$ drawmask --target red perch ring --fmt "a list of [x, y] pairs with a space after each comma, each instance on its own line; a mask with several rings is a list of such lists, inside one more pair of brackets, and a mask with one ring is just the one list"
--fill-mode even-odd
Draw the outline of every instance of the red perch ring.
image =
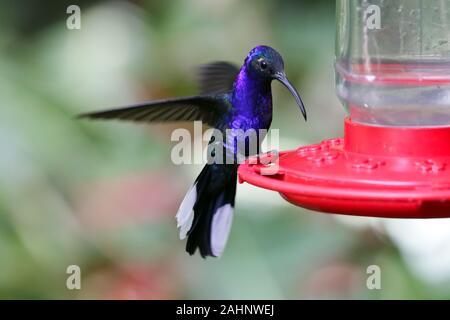
[[319, 144], [299, 148], [296, 150], [280, 153], [277, 173], [273, 175], [265, 175], [261, 174], [265, 165], [261, 163], [251, 164], [248, 160], [239, 167], [239, 181], [279, 192], [284, 199], [298, 206], [317, 211], [340, 214], [392, 218], [441, 218], [450, 217], [450, 127], [390, 127], [359, 124], [346, 119], [345, 124], [345, 140], [341, 138], [326, 140]]

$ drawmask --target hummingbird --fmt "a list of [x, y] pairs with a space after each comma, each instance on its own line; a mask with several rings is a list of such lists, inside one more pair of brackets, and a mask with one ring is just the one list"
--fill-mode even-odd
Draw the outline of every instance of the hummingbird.
[[[282, 57], [276, 50], [268, 46], [261, 45], [254, 48], [249, 52], [240, 68], [229, 62], [216, 62], [204, 65], [199, 68], [199, 82], [200, 94], [195, 96], [149, 101], [124, 107], [103, 111], [81, 114], [79, 118], [100, 119], [115, 119], [142, 122], [200, 121], [223, 133], [228, 130], [269, 130], [272, 120], [272, 95], [271, 84], [273, 80], [278, 80], [290, 91], [299, 107], [305, 120], [307, 119], [305, 107], [298, 92], [287, 78]], [[180, 239], [184, 240], [187, 236], [186, 251], [192, 256], [198, 248], [200, 255], [204, 258], [208, 256], [219, 257], [224, 251], [231, 228], [234, 213], [238, 164], [232, 161], [224, 163], [218, 162], [206, 164], [183, 199], [176, 216]], [[248, 140], [241, 144], [239, 140], [249, 138], [226, 133], [223, 140], [211, 138], [210, 143], [221, 149], [225, 155], [235, 157], [240, 153], [244, 158], [259, 154], [259, 146], [256, 151], [248, 148]], [[244, 145], [244, 149], [236, 147], [236, 143]], [[262, 141], [257, 141], [258, 147]]]

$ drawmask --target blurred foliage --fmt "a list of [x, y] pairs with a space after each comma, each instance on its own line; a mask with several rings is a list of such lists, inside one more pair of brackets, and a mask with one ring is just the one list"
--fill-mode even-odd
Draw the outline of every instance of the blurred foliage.
[[[235, 223], [224, 257], [204, 260], [184, 253], [184, 244], [178, 240], [173, 216], [188, 186], [199, 170], [199, 166], [174, 166], [170, 160], [170, 134], [175, 125], [139, 126], [127, 123], [75, 121], [74, 115], [84, 111], [137, 102], [144, 99], [193, 94], [196, 89], [193, 70], [196, 65], [214, 60], [229, 60], [240, 64], [249, 49], [258, 44], [272, 45], [285, 56], [287, 73], [300, 90], [308, 107], [310, 121], [304, 125], [291, 98], [278, 84], [274, 85], [275, 114], [273, 128], [281, 128], [281, 147], [285, 149], [340, 135], [344, 112], [334, 94], [333, 62], [334, 34], [334, 4], [330, 1], [221, 0], [167, 1], [76, 1], [82, 12], [82, 30], [66, 29], [66, 7], [76, 2], [8, 1], [0, 4], [0, 180], [0, 298], [192, 298], [274, 298], [450, 298], [449, 286], [428, 284], [413, 275], [385, 232], [357, 219], [359, 228], [328, 215], [320, 215], [289, 205], [276, 194], [244, 185], [239, 185]], [[366, 288], [366, 267], [372, 264], [381, 265], [383, 289], [371, 291]], [[82, 272], [82, 290], [66, 290], [66, 267], [72, 264], [80, 265]]]

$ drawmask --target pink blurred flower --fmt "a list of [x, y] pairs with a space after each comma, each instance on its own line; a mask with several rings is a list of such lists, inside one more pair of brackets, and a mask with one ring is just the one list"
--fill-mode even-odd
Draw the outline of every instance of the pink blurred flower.
[[79, 187], [75, 197], [76, 204], [81, 222], [85, 225], [96, 229], [101, 228], [114, 228], [128, 224], [134, 224], [151, 220], [168, 218], [172, 219], [176, 212], [185, 191], [180, 185], [175, 182], [179, 179], [172, 174], [167, 172], [151, 173], [139, 173], [109, 180], [98, 181]]
[[179, 290], [176, 285], [177, 281], [173, 278], [173, 274], [168, 267], [169, 264], [150, 265], [128, 264], [112, 269], [101, 269], [89, 276], [83, 285], [81, 296], [83, 298], [126, 300], [131, 300], [174, 299], [179, 296], [178, 292]]
[[305, 289], [305, 293], [308, 298], [352, 298], [365, 284], [365, 280], [362, 276], [361, 269], [358, 267], [346, 262], [333, 262], [314, 271], [310, 277], [306, 282]]

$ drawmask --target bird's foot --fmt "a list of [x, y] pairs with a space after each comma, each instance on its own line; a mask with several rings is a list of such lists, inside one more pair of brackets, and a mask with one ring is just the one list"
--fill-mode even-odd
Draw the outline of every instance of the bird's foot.
[[272, 150], [265, 153], [256, 155], [252, 160], [252, 164], [261, 165], [269, 165], [276, 162], [278, 160], [279, 156], [279, 151], [277, 150]]

